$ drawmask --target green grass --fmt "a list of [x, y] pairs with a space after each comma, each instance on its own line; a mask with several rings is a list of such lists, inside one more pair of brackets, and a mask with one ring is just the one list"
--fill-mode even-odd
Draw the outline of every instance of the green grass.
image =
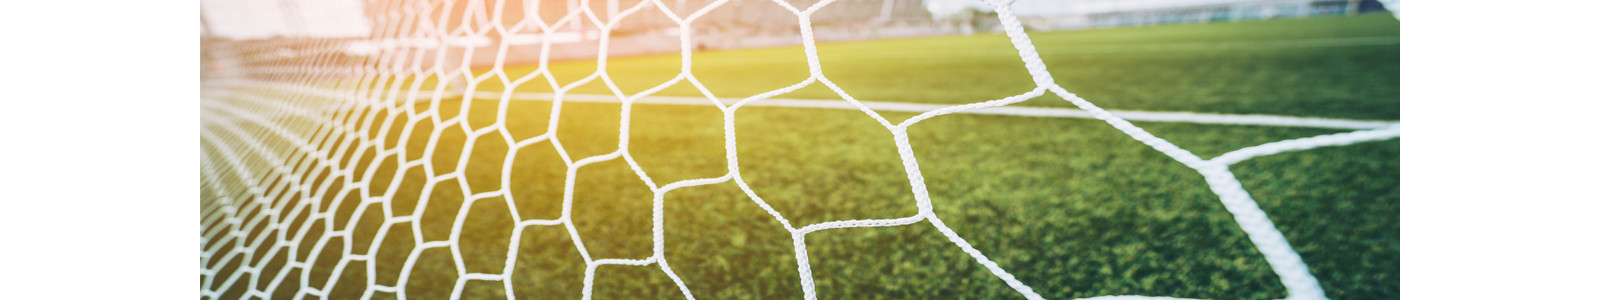
[[[921, 122], [908, 130], [938, 215], [972, 244], [1047, 298], [1135, 295], [1228, 299], [1267, 299], [1286, 295], [1273, 273], [1199, 174], [1096, 120], [948, 114]], [[1209, 43], [1398, 36], [1398, 23], [1387, 15], [1031, 34], [1058, 83], [1104, 108], [1249, 113], [1398, 120], [1398, 44], [1240, 49]], [[565, 168], [550, 141], [512, 150], [494, 134], [477, 140], [471, 153], [461, 153], [468, 137], [455, 127], [430, 137], [432, 120], [398, 117], [392, 124], [418, 124], [414, 135], [373, 131], [411, 152], [409, 157], [352, 156], [366, 168], [379, 168], [372, 189], [351, 191], [379, 195], [392, 177], [401, 177], [399, 192], [356, 218], [354, 203], [319, 199], [339, 224], [354, 223], [353, 245], [332, 246], [309, 270], [315, 284], [328, 277], [332, 264], [323, 262], [349, 248], [361, 255], [381, 225], [384, 206], [406, 216], [428, 195], [418, 237], [405, 222], [390, 230], [375, 258], [377, 284], [392, 285], [416, 241], [445, 240], [459, 210], [467, 210], [460, 248], [469, 272], [498, 273], [512, 232], [511, 210], [526, 218], [558, 218]], [[1399, 140], [1391, 140], [1265, 156], [1237, 164], [1232, 169], [1309, 265], [1333, 299], [1399, 298]], [[739, 167], [754, 190], [798, 227], [831, 220], [906, 217], [917, 211], [889, 132], [858, 111], [748, 107], [736, 113]], [[797, 298], [801, 293], [788, 232], [731, 183], [678, 189], [665, 195], [666, 258], [699, 298]], [[938, 103], [965, 103], [1000, 98], [1030, 90], [1031, 81], [1003, 35], [981, 35], [819, 45], [825, 75], [860, 99]], [[824, 298], [1021, 298], [927, 224], [898, 227], [827, 230], [806, 236], [818, 294]], [[572, 221], [595, 258], [642, 258], [651, 254], [651, 193], [621, 159], [584, 166], [577, 173]], [[721, 114], [710, 106], [638, 105], [632, 113], [630, 152], [657, 184], [722, 175], [726, 171]], [[720, 97], [747, 96], [799, 82], [807, 76], [799, 48], [696, 53], [695, 74]], [[577, 298], [585, 266], [563, 227], [531, 226], [522, 231], [513, 284], [520, 298]], [[1137, 123], [1148, 130], [1207, 159], [1242, 147], [1338, 131], [1279, 127]], [[620, 113], [618, 104], [566, 103], [557, 135], [563, 149], [575, 159], [615, 151]], [[601, 266], [593, 289], [598, 299], [678, 298], [677, 288], [657, 267]], [[408, 287], [408, 297], [431, 299], [448, 296], [457, 274], [448, 248], [423, 251]], [[635, 93], [676, 75], [678, 56], [614, 58], [609, 70], [623, 92]], [[518, 140], [544, 133], [551, 107], [547, 101], [510, 102], [506, 125]], [[466, 159], [466, 188], [447, 181], [429, 190], [421, 166], [400, 170], [398, 162], [422, 159], [441, 174], [453, 171], [457, 158]], [[336, 299], [358, 294], [368, 277], [355, 261], [333, 292]], [[478, 100], [465, 113], [467, 127], [478, 128], [494, 122], [496, 101]], [[550, 65], [559, 82], [593, 73], [592, 61]], [[463, 298], [498, 298], [503, 288], [498, 282], [470, 281]], [[516, 205], [494, 197], [463, 206], [464, 193], [509, 189]], [[807, 88], [781, 98], [838, 98], [825, 89]], [[1020, 105], [1066, 107], [1067, 102], [1047, 95]], [[699, 92], [682, 83], [659, 94], [691, 97]], [[462, 108], [462, 100], [438, 102], [446, 119]], [[515, 88], [520, 91], [549, 91], [542, 78]], [[602, 84], [577, 87], [577, 93], [608, 93]], [[509, 166], [512, 186], [500, 187], [501, 166]], [[290, 296], [297, 283], [292, 280], [274, 294]], [[429, 160], [419, 154], [430, 143], [439, 145]], [[507, 71], [523, 75], [535, 67], [521, 66]], [[1157, 46], [1191, 42], [1178, 51]], [[910, 114], [884, 113], [892, 121]]]
[[[1034, 33], [1030, 34], [1057, 83], [1107, 109], [1219, 112], [1391, 120], [1398, 119], [1399, 69], [1399, 22], [1386, 14], [1352, 17]], [[817, 46], [823, 74], [857, 99], [955, 104], [997, 99], [1025, 92], [1035, 87], [1008, 38], [1000, 34], [827, 44]], [[809, 76], [803, 51], [798, 47], [698, 53], [693, 56], [694, 75], [718, 97], [746, 97], [798, 83]], [[623, 93], [634, 94], [666, 82], [678, 74], [681, 58], [675, 54], [610, 59], [606, 69]], [[549, 66], [549, 72], [563, 85], [596, 72], [596, 62], [582, 61]], [[1396, 42], [1320, 47], [1296, 46], [1295, 41], [1305, 41], [1394, 37]], [[783, 96], [790, 98], [839, 99], [833, 92], [818, 85]], [[657, 94], [673, 96], [700, 96], [700, 92], [687, 84], [678, 84]], [[553, 90], [543, 77], [517, 87], [518, 91], [547, 92]], [[574, 93], [605, 94], [613, 93], [599, 81], [575, 88]], [[507, 67], [508, 81], [533, 74], [537, 66]], [[1032, 101], [1025, 105], [1063, 107], [1071, 105], [1060, 101]], [[486, 80], [483, 90], [502, 90], [498, 77]]]

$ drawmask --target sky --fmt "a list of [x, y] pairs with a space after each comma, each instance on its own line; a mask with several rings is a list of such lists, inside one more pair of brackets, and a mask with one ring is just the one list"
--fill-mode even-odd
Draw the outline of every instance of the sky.
[[[360, 0], [294, 0], [272, 1], [201, 0], [205, 28], [214, 35], [238, 39], [254, 39], [278, 36], [314, 37], [358, 37], [370, 35], [371, 31]], [[993, 11], [979, 0], [926, 0], [925, 7], [935, 16], [953, 13], [969, 8], [985, 11]], [[1037, 15], [1064, 11], [1066, 1], [1054, 0], [1023, 0], [1014, 5], [1020, 15]]]
[[202, 20], [211, 34], [238, 39], [252, 39], [279, 36], [324, 37], [364, 37], [372, 33], [360, 0], [303, 0], [267, 1], [201, 0]]
[[[294, 0], [272, 1], [202, 0], [203, 19], [210, 34], [238, 39], [251, 39], [285, 36], [330, 38], [337, 37], [367, 37], [372, 31], [364, 12], [362, 0]], [[1013, 5], [1014, 11], [1021, 16], [1041, 16], [1078, 14], [1130, 9], [1241, 2], [1254, 0], [1018, 0]], [[950, 15], [968, 9], [986, 12], [993, 11], [980, 0], [925, 0], [924, 7], [935, 16]], [[1394, 11], [1398, 10], [1398, 0], [1382, 0]]]

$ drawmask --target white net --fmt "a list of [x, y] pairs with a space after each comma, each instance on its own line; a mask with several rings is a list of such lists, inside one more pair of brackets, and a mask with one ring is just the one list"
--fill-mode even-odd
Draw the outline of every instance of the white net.
[[[541, 296], [518, 293], [518, 269], [527, 267], [519, 256], [538, 255], [519, 248], [521, 235], [532, 228], [560, 228], [583, 261], [582, 298], [593, 296], [598, 267], [609, 265], [642, 266], [660, 270], [684, 297], [695, 298], [696, 282], [675, 272], [668, 260], [664, 211], [669, 193], [689, 187], [731, 183], [790, 233], [798, 283], [806, 299], [818, 298], [812, 265], [808, 257], [808, 235], [821, 231], [854, 227], [929, 226], [1021, 296], [1038, 300], [1037, 284], [1020, 280], [939, 219], [907, 131], [923, 120], [954, 113], [1000, 112], [1001, 107], [1053, 93], [1082, 110], [1070, 112], [1096, 118], [1201, 174], [1295, 300], [1326, 298], [1317, 279], [1231, 172], [1228, 165], [1253, 157], [1288, 151], [1398, 137], [1398, 123], [1323, 122], [1321, 126], [1365, 130], [1264, 144], [1205, 160], [1058, 86], [1007, 1], [988, 1], [1036, 87], [1028, 92], [996, 100], [930, 109], [858, 101], [828, 78], [819, 62], [813, 22], [823, 7], [861, 4], [826, 0], [802, 5], [772, 0], [770, 8], [795, 17], [798, 42], [804, 49], [810, 77], [779, 89], [740, 99], [717, 99], [692, 73], [694, 56], [700, 49], [748, 47], [758, 42], [722, 46], [697, 39], [696, 22], [752, 13], [711, 13], [737, 9], [726, 0], [685, 5], [686, 1], [501, 1], [469, 0], [450, 2], [372, 0], [345, 6], [346, 15], [306, 15], [305, 2], [255, 3], [274, 10], [255, 10], [245, 4], [228, 11], [208, 2], [203, 77], [201, 280], [202, 299], [298, 297], [420, 298], [418, 289], [449, 291], [450, 299], [461, 298], [468, 284], [497, 284], [509, 299]], [[914, 214], [899, 218], [844, 220], [797, 225], [764, 200], [741, 174], [734, 113], [747, 106], [808, 106], [773, 97], [819, 85], [843, 98], [838, 104], [863, 112], [891, 135], [916, 205]], [[630, 150], [630, 115], [638, 103], [669, 103], [675, 100], [697, 102], [720, 110], [727, 172], [716, 177], [665, 182], [654, 180]], [[597, 257], [574, 221], [574, 186], [587, 165], [622, 160], [652, 196], [651, 254], [644, 257]], [[475, 203], [500, 202], [511, 208], [523, 207], [512, 187], [553, 183], [560, 213], [545, 218], [510, 208], [509, 232], [497, 270], [468, 269], [472, 254], [463, 252], [462, 236], [475, 234], [465, 221], [476, 216]], [[680, 74], [638, 94], [620, 92], [605, 67], [609, 56], [653, 51], [626, 41], [630, 26], [651, 27], [678, 27], [671, 48], [682, 54]], [[581, 155], [562, 146], [578, 143], [558, 136], [566, 104], [593, 101], [619, 102], [617, 143], [609, 150]], [[538, 147], [553, 148], [561, 170], [539, 184], [512, 176], [518, 150]], [[518, 62], [545, 65], [563, 59], [595, 59], [598, 71], [575, 81], [559, 82], [546, 68], [515, 75], [505, 66]], [[523, 134], [509, 105], [530, 98], [549, 102], [548, 122], [539, 133]], [[229, 28], [219, 18], [284, 20], [278, 31]], [[686, 84], [708, 96], [697, 99], [669, 99], [652, 95], [670, 86]], [[1198, 122], [1251, 124], [1275, 120], [1187, 115], [1178, 118]], [[499, 166], [475, 166], [476, 147], [499, 148]], [[449, 267], [427, 267], [420, 263], [429, 249], [449, 252]], [[461, 204], [444, 209], [429, 204], [440, 190], [454, 190]], [[573, 87], [604, 83], [615, 95], [597, 96], [572, 93]], [[448, 232], [423, 227], [424, 219], [452, 215]], [[896, 123], [877, 113], [882, 110], [920, 111], [915, 116]], [[886, 18], [895, 14], [891, 5], [858, 10]], [[508, 51], [514, 44], [533, 48], [520, 54]], [[429, 277], [412, 273], [442, 271], [445, 276]], [[497, 106], [487, 114], [473, 113], [485, 105]], [[556, 45], [571, 40], [592, 48]], [[283, 15], [251, 17], [263, 11], [275, 11]], [[346, 32], [309, 29], [315, 27], [345, 28]], [[221, 38], [223, 32], [250, 38]], [[545, 93], [518, 92], [528, 86]]]

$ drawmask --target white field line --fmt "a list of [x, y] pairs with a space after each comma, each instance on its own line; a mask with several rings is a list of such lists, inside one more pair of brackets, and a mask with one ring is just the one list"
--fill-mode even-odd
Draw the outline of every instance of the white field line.
[[1249, 41], [1194, 42], [1160, 43], [1140, 44], [1136, 43], [1119, 45], [1115, 44], [1110, 45], [1053, 47], [1053, 51], [1040, 51], [1044, 53], [1111, 53], [1144, 52], [1212, 51], [1243, 50], [1278, 48], [1311, 48], [1361, 46], [1392, 45], [1400, 44], [1400, 36], [1372, 36], [1366, 37], [1325, 38]]
[[[1108, 110], [1113, 114], [1130, 121], [1200, 123], [1207, 124], [1252, 125], [1342, 129], [1377, 129], [1399, 125], [1398, 121], [1379, 121], [1264, 115], [1246, 115], [1180, 112], [1160, 112]], [[1095, 119], [1090, 113], [1079, 109], [1034, 107], [1004, 106], [963, 111], [958, 113], [973, 114], [1044, 117], [1059, 117]], [[790, 99], [770, 98], [748, 103], [744, 106], [766, 106], [857, 110], [858, 108], [843, 100]], [[878, 111], [890, 111], [920, 113], [947, 107], [951, 105], [892, 102], [860, 101], [869, 108]], [[681, 105], [713, 105], [712, 100], [701, 97], [646, 96], [634, 103]], [[620, 103], [619, 98], [613, 95], [565, 94], [562, 101], [583, 102]], [[511, 95], [510, 100], [535, 101], [553, 101], [555, 94], [516, 92]], [[474, 99], [498, 99], [502, 92], [494, 91], [474, 92]]]
[[[1363, 37], [1321, 38], [1276, 40], [1232, 41], [1147, 43], [1110, 44], [1106, 45], [1050, 44], [1041, 44], [1040, 53], [1054, 55], [1077, 54], [1108, 54], [1166, 52], [1233, 51], [1270, 49], [1318, 48], [1368, 46], [1400, 45], [1400, 36], [1369, 36]], [[995, 57], [990, 53], [979, 51], [940, 51], [935, 53], [931, 52], [897, 52], [854, 54], [845, 58], [864, 60], [889, 59], [908, 59], [922, 57], [936, 56], [941, 59], [964, 58]]]

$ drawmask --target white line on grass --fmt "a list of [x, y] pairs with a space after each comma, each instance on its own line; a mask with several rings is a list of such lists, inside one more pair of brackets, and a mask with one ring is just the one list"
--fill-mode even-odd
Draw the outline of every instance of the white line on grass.
[[[1358, 37], [1265, 40], [1221, 41], [1189, 42], [1129, 43], [1088, 45], [1070, 44], [1041, 44], [1040, 54], [1059, 55], [1108, 54], [1163, 52], [1239, 51], [1250, 51], [1268, 49], [1317, 48], [1400, 45], [1400, 36], [1368, 36]], [[942, 59], [992, 57], [997, 56], [982, 51], [889, 52], [853, 54], [845, 58], [855, 60], [901, 59], [913, 59], [925, 57], [937, 57]]]
[[[1200, 123], [1209, 124], [1253, 125], [1343, 129], [1374, 129], [1390, 127], [1400, 123], [1395, 121], [1379, 121], [1264, 115], [1243, 115], [1185, 112], [1161, 112], [1108, 110], [1113, 114], [1131, 121]], [[1094, 118], [1090, 113], [1079, 109], [1005, 106], [964, 111], [958, 113], [975, 114], [1045, 117]], [[858, 108], [843, 100], [788, 99], [770, 98], [749, 103], [744, 106], [794, 107], [857, 110]], [[889, 102], [861, 101], [866, 106], [877, 111], [891, 111], [921, 113], [945, 107], [949, 105]], [[682, 105], [712, 105], [711, 100], [701, 97], [646, 96], [634, 103]], [[565, 94], [564, 101], [581, 102], [620, 103], [619, 98], [611, 95]], [[515, 92], [509, 99], [528, 101], [552, 101], [556, 95], [548, 93]], [[481, 91], [473, 94], [476, 99], [497, 99], [503, 93], [496, 91]]]
[[1312, 48], [1362, 46], [1395, 45], [1400, 44], [1400, 36], [1372, 36], [1368, 37], [1352, 37], [1274, 40], [1238, 41], [1159, 43], [1143, 43], [1115, 44], [1088, 46], [1076, 46], [1054, 47], [1049, 51], [1040, 51], [1044, 53], [1109, 53], [1209, 51], [1255, 50], [1277, 48]]
[[[1394, 121], [1360, 120], [1269, 115], [1225, 114], [1186, 112], [1166, 112], [1110, 110], [1107, 111], [1129, 121], [1197, 123], [1206, 124], [1249, 125], [1365, 130], [1391, 127], [1401, 123]], [[1079, 109], [1014, 106], [996, 107], [961, 111], [956, 113], [995, 115], [1081, 118], [1096, 119], [1089, 113]], [[770, 98], [744, 104], [748, 106], [789, 107], [858, 110], [858, 108], [843, 100], [796, 99]], [[921, 113], [953, 105], [894, 102], [859, 101], [875, 111], [889, 111]], [[634, 103], [680, 105], [712, 105], [712, 100], [701, 97], [645, 96]], [[611, 95], [585, 94], [566, 94], [563, 101], [602, 103], [620, 103], [619, 97]], [[509, 99], [523, 101], [553, 101], [555, 94], [547, 93], [513, 92]], [[334, 98], [345, 98], [351, 95], [320, 88], [302, 88], [296, 90]], [[502, 91], [478, 91], [474, 93], [474, 99], [497, 100]], [[442, 98], [460, 98], [460, 92], [446, 91]], [[418, 97], [417, 101], [428, 101], [427, 97]]]

